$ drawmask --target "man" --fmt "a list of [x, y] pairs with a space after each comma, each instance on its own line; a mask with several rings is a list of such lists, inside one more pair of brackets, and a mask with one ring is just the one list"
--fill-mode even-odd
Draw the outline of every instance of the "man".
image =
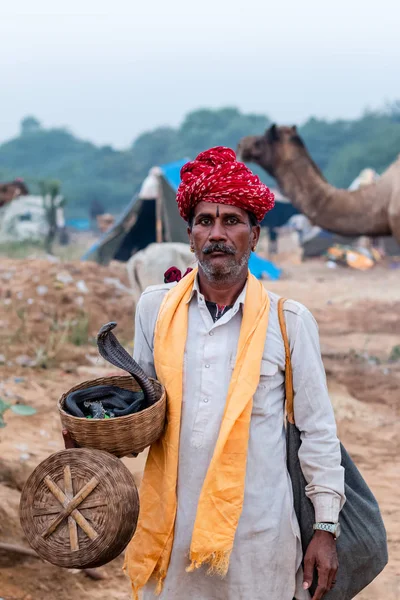
[[[248, 273], [248, 260], [260, 237], [259, 223], [273, 204], [273, 195], [244, 164], [237, 162], [233, 150], [220, 147], [208, 150], [183, 167], [177, 199], [181, 216], [187, 221], [190, 244], [199, 266], [178, 283], [149, 287], [141, 297], [136, 314], [134, 356], [149, 376], [156, 377], [167, 387], [168, 413], [165, 435], [150, 449], [141, 490], [141, 509], [138, 527], [127, 551], [125, 567], [131, 579], [135, 598], [142, 587], [144, 600], [158, 596], [163, 600], [308, 600], [314, 569], [318, 570], [318, 587], [312, 600], [319, 600], [334, 584], [338, 564], [333, 533], [317, 529], [306, 552], [303, 571], [299, 528], [294, 511], [291, 484], [287, 471], [284, 423], [284, 380], [285, 352], [277, 315], [277, 296], [266, 292], [261, 283]], [[336, 428], [320, 353], [317, 326], [310, 312], [296, 301], [285, 302], [285, 316], [291, 348], [295, 394], [294, 405], [296, 423], [302, 434], [300, 463], [308, 484], [305, 492], [314, 504], [316, 522], [335, 524], [344, 501], [344, 477]]]

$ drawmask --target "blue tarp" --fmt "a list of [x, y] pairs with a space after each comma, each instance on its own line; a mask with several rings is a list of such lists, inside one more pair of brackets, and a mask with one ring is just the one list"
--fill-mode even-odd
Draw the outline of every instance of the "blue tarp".
[[86, 231], [90, 230], [90, 223], [89, 219], [81, 218], [83, 219], [67, 219], [66, 222], [66, 226], [75, 229], [82, 231]]
[[250, 272], [258, 279], [265, 277], [271, 280], [276, 280], [280, 278], [282, 270], [277, 267], [271, 262], [267, 260], [252, 252], [248, 264]]
[[170, 163], [160, 166], [160, 168], [165, 178], [172, 187], [173, 187], [176, 191], [180, 183], [180, 171], [183, 166], [189, 159], [183, 159], [178, 161]]

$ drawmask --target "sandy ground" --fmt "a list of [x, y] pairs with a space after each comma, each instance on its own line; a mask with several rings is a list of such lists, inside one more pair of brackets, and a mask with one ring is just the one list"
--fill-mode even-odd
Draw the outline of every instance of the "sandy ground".
[[[56, 403], [58, 396], [78, 382], [108, 373], [112, 370], [97, 359], [92, 336], [105, 321], [114, 319], [120, 323], [121, 336], [128, 345], [133, 333], [131, 302], [123, 269], [114, 265], [108, 268], [71, 263], [52, 265], [46, 261], [2, 261], [0, 268], [1, 373], [0, 394], [5, 400], [25, 402], [37, 408], [37, 415], [22, 418], [8, 411], [5, 416], [7, 426], [0, 431], [0, 542], [26, 545], [19, 523], [18, 510], [20, 491], [29, 474], [45, 458], [62, 447]], [[400, 468], [398, 434], [400, 363], [388, 361], [393, 348], [400, 343], [400, 271], [383, 264], [364, 274], [343, 268], [329, 270], [321, 260], [301, 264], [287, 256], [281, 256], [286, 273], [281, 281], [265, 284], [274, 292], [303, 302], [314, 312], [320, 327], [321, 345], [340, 436], [379, 501], [388, 532], [390, 561], [383, 573], [359, 596], [359, 600], [397, 600], [400, 596], [400, 505], [397, 485]], [[128, 582], [121, 571], [122, 557], [100, 569], [105, 578], [95, 582], [82, 572], [64, 570], [35, 559], [0, 550], [0, 598], [7, 600], [62, 600], [83, 598], [91, 600], [128, 600], [131, 596]], [[145, 458], [123, 459], [139, 482]], [[81, 332], [85, 314], [88, 318], [87, 332]], [[40, 284], [49, 288], [42, 296], [37, 290]]]

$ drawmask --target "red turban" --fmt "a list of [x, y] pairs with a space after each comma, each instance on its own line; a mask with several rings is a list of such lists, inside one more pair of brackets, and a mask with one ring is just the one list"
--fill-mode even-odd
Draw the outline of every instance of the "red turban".
[[187, 163], [181, 168], [181, 181], [177, 193], [177, 202], [181, 216], [187, 221], [191, 211], [200, 201], [232, 205], [253, 213], [259, 222], [263, 219], [266, 213], [274, 207], [274, 195], [264, 183], [244, 164], [237, 161], [234, 151], [225, 147], [215, 147], [199, 154], [195, 160]]

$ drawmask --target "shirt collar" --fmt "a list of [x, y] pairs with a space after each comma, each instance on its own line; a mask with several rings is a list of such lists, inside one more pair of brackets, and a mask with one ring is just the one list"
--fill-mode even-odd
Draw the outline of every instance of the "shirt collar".
[[[187, 303], [188, 304], [190, 303], [194, 295], [198, 295], [197, 296], [201, 295], [201, 293], [199, 288], [198, 275], [196, 275], [190, 295], [188, 300]], [[245, 301], [247, 286], [248, 284], [247, 279], [245, 285], [243, 288], [241, 292], [236, 300], [234, 305], [240, 305], [238, 304], [244, 305]]]

